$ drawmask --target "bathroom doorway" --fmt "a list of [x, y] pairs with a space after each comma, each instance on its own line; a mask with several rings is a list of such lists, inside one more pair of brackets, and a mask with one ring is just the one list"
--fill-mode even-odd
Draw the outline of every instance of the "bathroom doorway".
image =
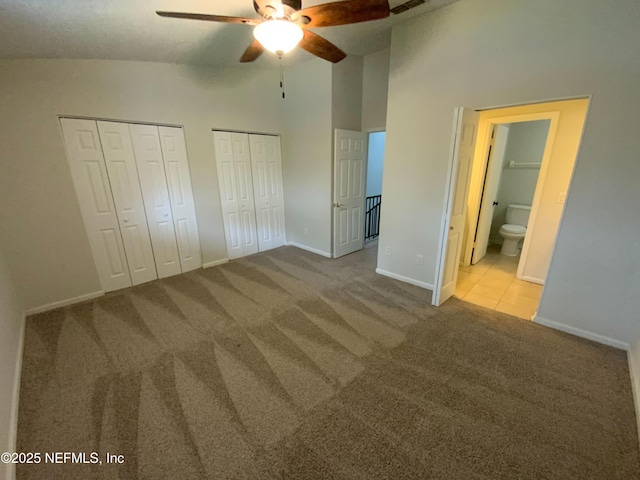
[[[588, 105], [588, 99], [580, 99], [479, 111], [472, 170], [466, 188], [468, 192], [463, 237], [458, 260], [459, 268], [455, 270], [455, 296], [463, 300], [526, 319], [533, 319], [543, 293], [543, 287], [551, 260], [558, 230], [581, 138]], [[449, 194], [461, 193], [456, 185]], [[446, 245], [441, 252], [442, 258], [446, 258]], [[437, 300], [442, 303], [446, 295]], [[445, 222], [444, 230], [450, 227]]]
[[493, 125], [480, 205], [473, 239], [469, 238], [470, 252], [464, 252], [470, 256], [468, 264], [476, 264], [483, 259], [489, 246], [500, 246], [502, 255], [519, 258], [522, 249], [532, 205], [550, 129], [551, 119], [544, 119]]

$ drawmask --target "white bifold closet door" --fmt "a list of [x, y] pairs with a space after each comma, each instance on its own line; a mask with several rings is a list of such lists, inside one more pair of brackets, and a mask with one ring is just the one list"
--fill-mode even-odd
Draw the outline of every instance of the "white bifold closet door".
[[136, 163], [128, 125], [121, 123], [99, 121], [97, 124], [116, 209], [119, 220], [121, 232], [133, 285], [144, 283], [158, 278], [154, 258]]
[[276, 248], [285, 245], [284, 218], [284, 199], [282, 189], [282, 173], [279, 137], [265, 135], [249, 134], [254, 194], [256, 213], [259, 249], [261, 251]]
[[248, 134], [216, 131], [214, 135], [214, 139], [220, 194], [228, 256], [231, 259], [237, 258], [259, 252], [251, 169], [251, 161]]
[[103, 289], [111, 291], [188, 271], [201, 266], [200, 247], [184, 139], [182, 129], [92, 120], [61, 119], [70, 167], [87, 232]]
[[183, 129], [178, 127], [169, 127], [161, 126], [158, 127], [164, 160], [167, 180], [176, 234], [182, 272], [190, 271], [202, 267], [200, 242], [188, 160]]
[[176, 238], [173, 217], [166, 179], [164, 163], [157, 126], [133, 124], [128, 126], [131, 133], [145, 206], [158, 275], [161, 278], [182, 273]]
[[61, 122], [71, 174], [76, 190], [80, 208], [86, 228], [90, 245], [102, 287], [106, 291], [113, 291], [131, 286], [132, 282], [122, 239], [121, 232], [112, 194], [96, 122], [92, 121], [62, 118]]

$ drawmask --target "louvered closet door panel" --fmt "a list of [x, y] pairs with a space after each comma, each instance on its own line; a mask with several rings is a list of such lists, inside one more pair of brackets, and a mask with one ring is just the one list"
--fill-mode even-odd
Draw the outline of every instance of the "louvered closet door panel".
[[233, 154], [232, 134], [230, 132], [214, 131], [213, 133], [218, 180], [222, 213], [227, 247], [227, 254], [230, 259], [238, 258], [243, 256], [242, 235], [240, 224], [240, 217], [235, 170], [235, 166]]
[[130, 273], [133, 286], [156, 279], [157, 275], [137, 169], [128, 124], [98, 121], [97, 123], [110, 182], [117, 212]]
[[139, 176], [156, 266], [159, 278], [163, 278], [181, 273], [181, 268], [166, 178], [163, 158], [161, 150], [158, 126], [130, 124], [129, 129], [131, 134], [137, 167]]
[[199, 234], [192, 188], [190, 172], [183, 129], [179, 127], [158, 127], [160, 138], [171, 204], [181, 266], [184, 273], [202, 266]]
[[68, 161], [79, 203], [102, 288], [106, 292], [122, 289], [132, 285], [117, 217], [96, 123], [92, 120], [63, 119], [60, 120], [65, 141]]
[[250, 150], [248, 134], [232, 133], [233, 156], [234, 160], [240, 218], [240, 228], [242, 233], [241, 238], [244, 256], [259, 252], [256, 222], [256, 214], [254, 200]]
[[251, 158], [257, 225], [258, 239], [260, 251], [268, 250], [282, 246], [285, 242], [284, 213], [284, 205], [281, 168], [280, 141], [279, 136], [257, 135], [250, 135]]

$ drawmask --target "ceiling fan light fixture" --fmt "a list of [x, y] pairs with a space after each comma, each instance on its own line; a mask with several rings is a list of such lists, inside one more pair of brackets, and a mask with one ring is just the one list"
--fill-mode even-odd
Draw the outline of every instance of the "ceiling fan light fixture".
[[296, 47], [303, 37], [303, 31], [299, 26], [287, 20], [268, 20], [256, 26], [253, 32], [254, 37], [262, 44], [264, 48], [274, 53], [281, 54], [287, 53]]

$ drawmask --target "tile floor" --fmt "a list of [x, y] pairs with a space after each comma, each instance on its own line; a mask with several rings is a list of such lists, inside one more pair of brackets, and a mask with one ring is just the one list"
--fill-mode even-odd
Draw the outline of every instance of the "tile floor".
[[460, 267], [456, 289], [455, 296], [465, 301], [525, 319], [531, 320], [537, 309], [542, 289], [542, 285], [516, 279], [516, 274], [519, 258], [499, 255], [500, 245], [490, 245], [484, 258], [475, 265], [467, 267]]

